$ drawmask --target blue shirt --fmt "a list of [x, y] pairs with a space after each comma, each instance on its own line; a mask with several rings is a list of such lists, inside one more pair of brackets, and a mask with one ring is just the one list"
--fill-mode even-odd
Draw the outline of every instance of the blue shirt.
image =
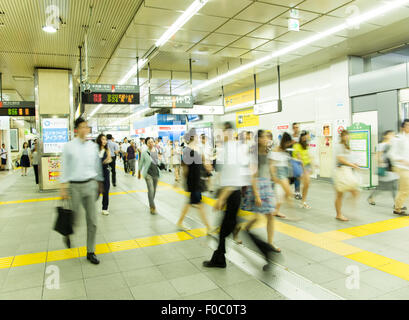
[[64, 149], [62, 157], [62, 168], [60, 180], [61, 183], [67, 183], [71, 181], [81, 182], [93, 179], [100, 181], [104, 181], [102, 173], [102, 168], [101, 161], [98, 154], [98, 145], [90, 141], [83, 141], [79, 138], [75, 138], [64, 146]]
[[111, 155], [111, 157], [115, 157], [116, 156], [116, 152], [120, 151], [119, 150], [119, 145], [118, 147], [117, 143], [113, 142], [112, 140], [108, 140], [107, 143], [107, 145], [110, 151]]

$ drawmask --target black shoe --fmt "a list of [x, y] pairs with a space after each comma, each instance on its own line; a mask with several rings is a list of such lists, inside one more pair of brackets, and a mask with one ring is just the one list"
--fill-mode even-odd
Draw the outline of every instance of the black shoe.
[[397, 215], [406, 216], [408, 216], [408, 214], [403, 211], [397, 212], [399, 211], [394, 210], [393, 213]]
[[220, 268], [226, 268], [226, 264], [225, 262], [223, 263], [219, 263], [211, 261], [204, 261], [203, 264], [204, 267], [211, 268], [215, 268], [213, 267]]
[[69, 236], [66, 236], [64, 239], [65, 244], [67, 248], [71, 248], [71, 242]]
[[116, 187], [116, 184], [113, 184], [114, 187]]
[[[407, 207], [403, 207], [402, 206], [401, 211], [406, 211], [407, 209]], [[394, 207], [394, 211], [396, 209], [394, 205], [393, 209]]]
[[95, 254], [93, 253], [87, 253], [87, 260], [88, 260], [93, 264], [99, 264], [100, 262], [97, 258]]
[[263, 271], [267, 272], [272, 270], [272, 265], [271, 263], [267, 263], [267, 264], [263, 266]]
[[216, 250], [214, 252], [210, 261], [205, 261], [203, 262], [203, 266], [209, 268], [215, 268], [213, 267], [220, 268], [226, 268], [226, 263], [224, 254]]

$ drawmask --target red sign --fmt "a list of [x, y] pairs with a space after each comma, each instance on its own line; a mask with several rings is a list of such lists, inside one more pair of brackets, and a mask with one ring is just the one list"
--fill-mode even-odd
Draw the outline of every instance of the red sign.
[[0, 107], [3, 107], [3, 103], [4, 102], [0, 101]]
[[288, 129], [289, 127], [289, 125], [285, 125], [281, 126], [277, 126], [277, 129], [281, 130], [284, 129]]
[[113, 84], [111, 89], [114, 94], [115, 91], [115, 84], [114, 86]]
[[145, 128], [140, 128], [142, 129], [137, 129], [135, 130], [135, 134], [141, 134], [145, 133]]

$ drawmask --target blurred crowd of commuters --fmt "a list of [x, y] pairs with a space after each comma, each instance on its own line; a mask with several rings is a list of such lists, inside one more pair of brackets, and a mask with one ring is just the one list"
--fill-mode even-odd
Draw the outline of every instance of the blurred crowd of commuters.
[[[86, 121], [80, 118], [75, 121], [76, 138], [65, 145], [63, 156], [63, 167], [61, 179], [63, 198], [71, 197], [74, 213], [81, 203], [85, 208], [88, 228], [87, 239], [87, 257], [93, 263], [100, 263], [95, 255], [96, 211], [96, 201], [102, 193], [102, 215], [108, 215], [110, 185], [116, 186], [116, 161], [122, 162], [127, 175], [144, 179], [147, 186], [150, 214], [157, 214], [155, 199], [158, 182], [162, 172], [173, 172], [176, 186], [179, 182], [190, 195], [189, 199], [182, 209], [177, 225], [180, 230], [188, 229], [183, 223], [190, 208], [197, 208], [208, 234], [216, 234], [218, 228], [210, 224], [201, 194], [206, 191], [214, 193], [217, 185], [215, 210], [225, 210], [219, 233], [219, 245], [210, 260], [203, 263], [205, 267], [225, 267], [225, 238], [231, 234], [238, 244], [240, 231], [244, 231], [265, 256], [267, 263], [263, 270], [270, 269], [271, 254], [282, 252], [274, 243], [274, 217], [286, 218], [280, 210], [284, 202], [294, 208], [294, 200], [301, 200], [298, 206], [302, 209], [311, 209], [307, 201], [311, 175], [318, 166], [309, 150], [310, 134], [306, 131], [300, 131], [298, 122], [293, 124], [291, 133], [284, 132], [275, 146], [272, 133], [265, 130], [258, 130], [256, 134], [244, 132], [237, 135], [232, 123], [226, 122], [222, 130], [214, 130], [215, 144], [204, 134], [198, 135], [195, 129], [191, 129], [178, 141], [163, 142], [162, 138], [145, 137], [136, 141], [125, 139], [117, 144], [111, 135], [100, 134], [94, 143], [86, 139], [89, 129]], [[385, 186], [391, 190], [395, 202], [393, 214], [406, 215], [403, 204], [409, 196], [409, 119], [402, 122], [402, 132], [396, 136], [392, 131], [385, 132], [382, 142], [377, 146], [379, 169], [379, 187], [373, 190], [368, 199], [370, 205], [375, 205], [375, 195]], [[333, 179], [335, 190], [335, 202], [336, 220], [349, 221], [342, 211], [343, 194], [350, 192], [355, 200], [359, 197], [360, 178], [356, 155], [351, 151], [348, 130], [340, 133], [340, 140], [335, 149], [336, 163]], [[250, 231], [262, 220], [266, 220], [267, 242]], [[237, 224], [237, 215], [240, 209], [254, 213], [253, 219], [245, 223]], [[26, 155], [23, 148], [22, 157]]]

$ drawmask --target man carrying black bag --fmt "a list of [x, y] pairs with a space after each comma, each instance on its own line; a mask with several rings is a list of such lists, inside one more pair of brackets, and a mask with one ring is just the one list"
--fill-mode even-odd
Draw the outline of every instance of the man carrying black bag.
[[98, 148], [96, 144], [90, 141], [86, 141], [86, 137], [89, 133], [89, 128], [87, 123], [83, 118], [78, 118], [75, 122], [75, 128], [77, 137], [65, 145], [62, 157], [62, 169], [60, 181], [61, 183], [61, 195], [64, 200], [70, 198], [71, 202], [71, 207], [74, 215], [78, 213], [81, 203], [84, 208], [86, 213], [87, 229], [87, 259], [94, 264], [100, 264], [95, 254], [95, 243], [97, 223], [96, 210], [96, 202], [99, 196], [103, 191], [103, 179], [101, 162], [98, 153]]

